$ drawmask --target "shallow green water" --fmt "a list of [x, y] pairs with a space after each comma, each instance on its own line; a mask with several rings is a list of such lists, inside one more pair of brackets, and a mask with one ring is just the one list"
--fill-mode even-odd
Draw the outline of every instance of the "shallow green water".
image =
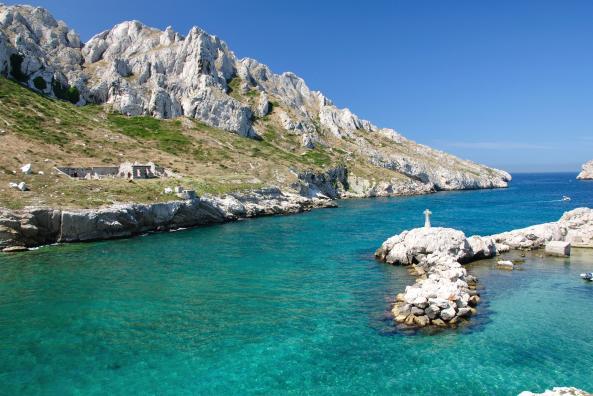
[[[320, 210], [304, 215], [265, 218], [125, 240], [51, 247], [24, 254], [0, 256], [0, 394], [437, 394], [441, 395], [514, 394], [526, 389], [541, 391], [550, 386], [569, 385], [593, 391], [593, 284], [579, 280], [578, 273], [593, 269], [593, 252], [577, 249], [569, 260], [530, 256], [517, 272], [498, 271], [490, 260], [468, 266], [481, 280], [483, 301], [470, 326], [461, 330], [411, 335], [396, 331], [386, 316], [391, 298], [411, 281], [405, 269], [377, 263], [371, 255], [384, 239], [404, 229], [422, 225], [422, 210], [428, 206], [434, 213], [433, 224], [457, 227], [469, 233], [485, 234], [556, 219], [564, 210], [593, 204], [593, 183], [580, 183], [565, 175], [520, 175], [508, 190], [445, 193], [413, 198], [344, 201], [338, 209]], [[563, 193], [574, 197], [569, 204], [557, 201]]]

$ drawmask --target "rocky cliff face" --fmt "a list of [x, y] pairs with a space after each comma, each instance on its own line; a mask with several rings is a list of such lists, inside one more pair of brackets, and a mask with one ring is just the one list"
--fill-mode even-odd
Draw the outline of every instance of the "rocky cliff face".
[[257, 216], [298, 213], [314, 208], [335, 207], [335, 203], [327, 198], [307, 198], [294, 194], [286, 194], [275, 188], [267, 188], [244, 194], [233, 194], [220, 197], [203, 197], [182, 201], [175, 201], [152, 204], [125, 204], [94, 210], [57, 210], [41, 207], [15, 211], [0, 209], [0, 251], [5, 248], [29, 247], [60, 242], [75, 242], [128, 237], [150, 231], [161, 231], [230, 221]]
[[398, 185], [381, 187], [362, 179], [356, 186], [373, 185], [362, 195], [381, 195], [383, 191], [412, 189], [418, 192], [443, 190], [505, 187], [510, 178], [508, 173], [463, 160], [408, 140], [392, 129], [380, 128], [358, 117], [347, 109], [339, 109], [320, 92], [310, 90], [303, 79], [291, 73], [275, 74], [266, 66], [252, 59], [238, 59], [223, 41], [194, 26], [185, 37], [169, 28], [164, 31], [148, 27], [137, 21], [124, 22], [95, 36], [83, 45], [75, 32], [60, 21], [56, 21], [47, 10], [28, 6], [0, 6], [0, 74], [17, 80], [34, 90], [81, 105], [88, 103], [105, 104], [126, 115], [148, 115], [160, 118], [188, 117], [197, 119], [211, 126], [252, 138], [261, 138], [263, 126], [257, 120], [264, 119], [280, 127], [286, 135], [297, 135], [304, 150], [319, 147], [333, 148], [338, 141], [356, 145], [356, 154], [364, 158], [367, 164], [389, 170], [405, 176]]
[[577, 179], [582, 180], [593, 180], [593, 160], [591, 160], [582, 165], [582, 167], [581, 171], [577, 177]]

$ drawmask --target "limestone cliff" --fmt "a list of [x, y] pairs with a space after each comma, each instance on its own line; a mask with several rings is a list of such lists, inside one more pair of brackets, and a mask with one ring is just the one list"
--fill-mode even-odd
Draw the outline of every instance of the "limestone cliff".
[[[353, 195], [397, 195], [393, 192], [423, 193], [427, 191], [504, 187], [511, 178], [508, 173], [464, 160], [413, 142], [391, 129], [378, 127], [345, 109], [338, 108], [320, 92], [310, 90], [304, 80], [292, 73], [275, 74], [268, 67], [252, 59], [238, 59], [224, 41], [194, 26], [185, 36], [169, 28], [163, 31], [149, 27], [137, 21], [123, 22], [95, 36], [83, 45], [78, 35], [63, 22], [55, 20], [47, 10], [37, 7], [0, 5], [0, 74], [16, 80], [41, 93], [81, 105], [89, 103], [104, 104], [125, 115], [148, 115], [163, 119], [185, 116], [196, 119], [210, 126], [229, 131], [248, 138], [265, 139], [265, 131], [270, 125], [279, 128], [284, 135], [297, 136], [302, 150], [311, 150], [317, 147], [343, 150], [348, 160], [352, 157], [362, 158], [366, 166], [379, 168], [393, 172], [393, 177], [380, 181], [372, 181], [367, 177], [351, 171]], [[353, 148], [344, 151], [342, 145]]]
[[577, 177], [577, 179], [582, 180], [593, 180], [593, 160], [591, 160], [582, 165], [582, 167], [581, 171]]

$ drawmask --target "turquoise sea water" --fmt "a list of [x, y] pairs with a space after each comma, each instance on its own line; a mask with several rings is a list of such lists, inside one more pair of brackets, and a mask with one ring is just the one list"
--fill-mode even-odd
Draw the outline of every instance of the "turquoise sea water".
[[[481, 281], [483, 302], [468, 328], [434, 334], [405, 334], [396, 330], [386, 315], [392, 297], [413, 280], [404, 268], [377, 263], [372, 254], [384, 239], [407, 228], [422, 226], [424, 208], [433, 210], [433, 224], [459, 228], [468, 233], [487, 234], [557, 219], [566, 209], [593, 205], [593, 183], [574, 181], [575, 174], [541, 175], [517, 175], [509, 189], [501, 190], [442, 193], [420, 197], [342, 201], [338, 209], [319, 210], [303, 215], [272, 217], [124, 240], [48, 247], [24, 254], [0, 255], [0, 394], [218, 394], [341, 394], [514, 395], [525, 389], [540, 391], [551, 386], [570, 385], [593, 391], [593, 284], [582, 281], [577, 274], [593, 268], [593, 252], [575, 249], [570, 259], [543, 258], [531, 254], [518, 271], [498, 271], [491, 260], [468, 265]], [[574, 198], [569, 204], [559, 201], [564, 193]]]

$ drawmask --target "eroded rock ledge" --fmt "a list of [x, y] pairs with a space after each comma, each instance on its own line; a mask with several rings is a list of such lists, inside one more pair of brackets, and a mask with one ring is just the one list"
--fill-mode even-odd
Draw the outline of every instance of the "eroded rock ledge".
[[557, 222], [546, 223], [486, 237], [476, 236], [466, 237], [463, 232], [449, 228], [419, 228], [403, 232], [386, 240], [375, 254], [378, 259], [387, 263], [397, 265], [409, 265], [412, 273], [418, 277], [414, 285], [407, 286], [404, 292], [397, 295], [392, 311], [395, 321], [403, 326], [414, 327], [436, 326], [441, 327], [455, 327], [459, 322], [475, 313], [475, 307], [479, 301], [479, 295], [476, 289], [477, 279], [468, 273], [462, 264], [485, 258], [490, 258], [512, 249], [530, 250], [542, 248], [550, 241], [565, 241], [576, 247], [593, 247], [593, 209], [579, 208], [565, 213]]
[[57, 210], [49, 208], [31, 208], [16, 211], [0, 209], [0, 249], [20, 247], [31, 247], [60, 242], [87, 241], [128, 237], [150, 231], [158, 231], [233, 221], [242, 218], [268, 215], [297, 213], [320, 207], [336, 207], [335, 203], [329, 199], [309, 198], [294, 194], [284, 193], [276, 188], [268, 188], [242, 194], [231, 194], [221, 197], [200, 197], [195, 199], [152, 204], [125, 204], [99, 209], [77, 210]]

